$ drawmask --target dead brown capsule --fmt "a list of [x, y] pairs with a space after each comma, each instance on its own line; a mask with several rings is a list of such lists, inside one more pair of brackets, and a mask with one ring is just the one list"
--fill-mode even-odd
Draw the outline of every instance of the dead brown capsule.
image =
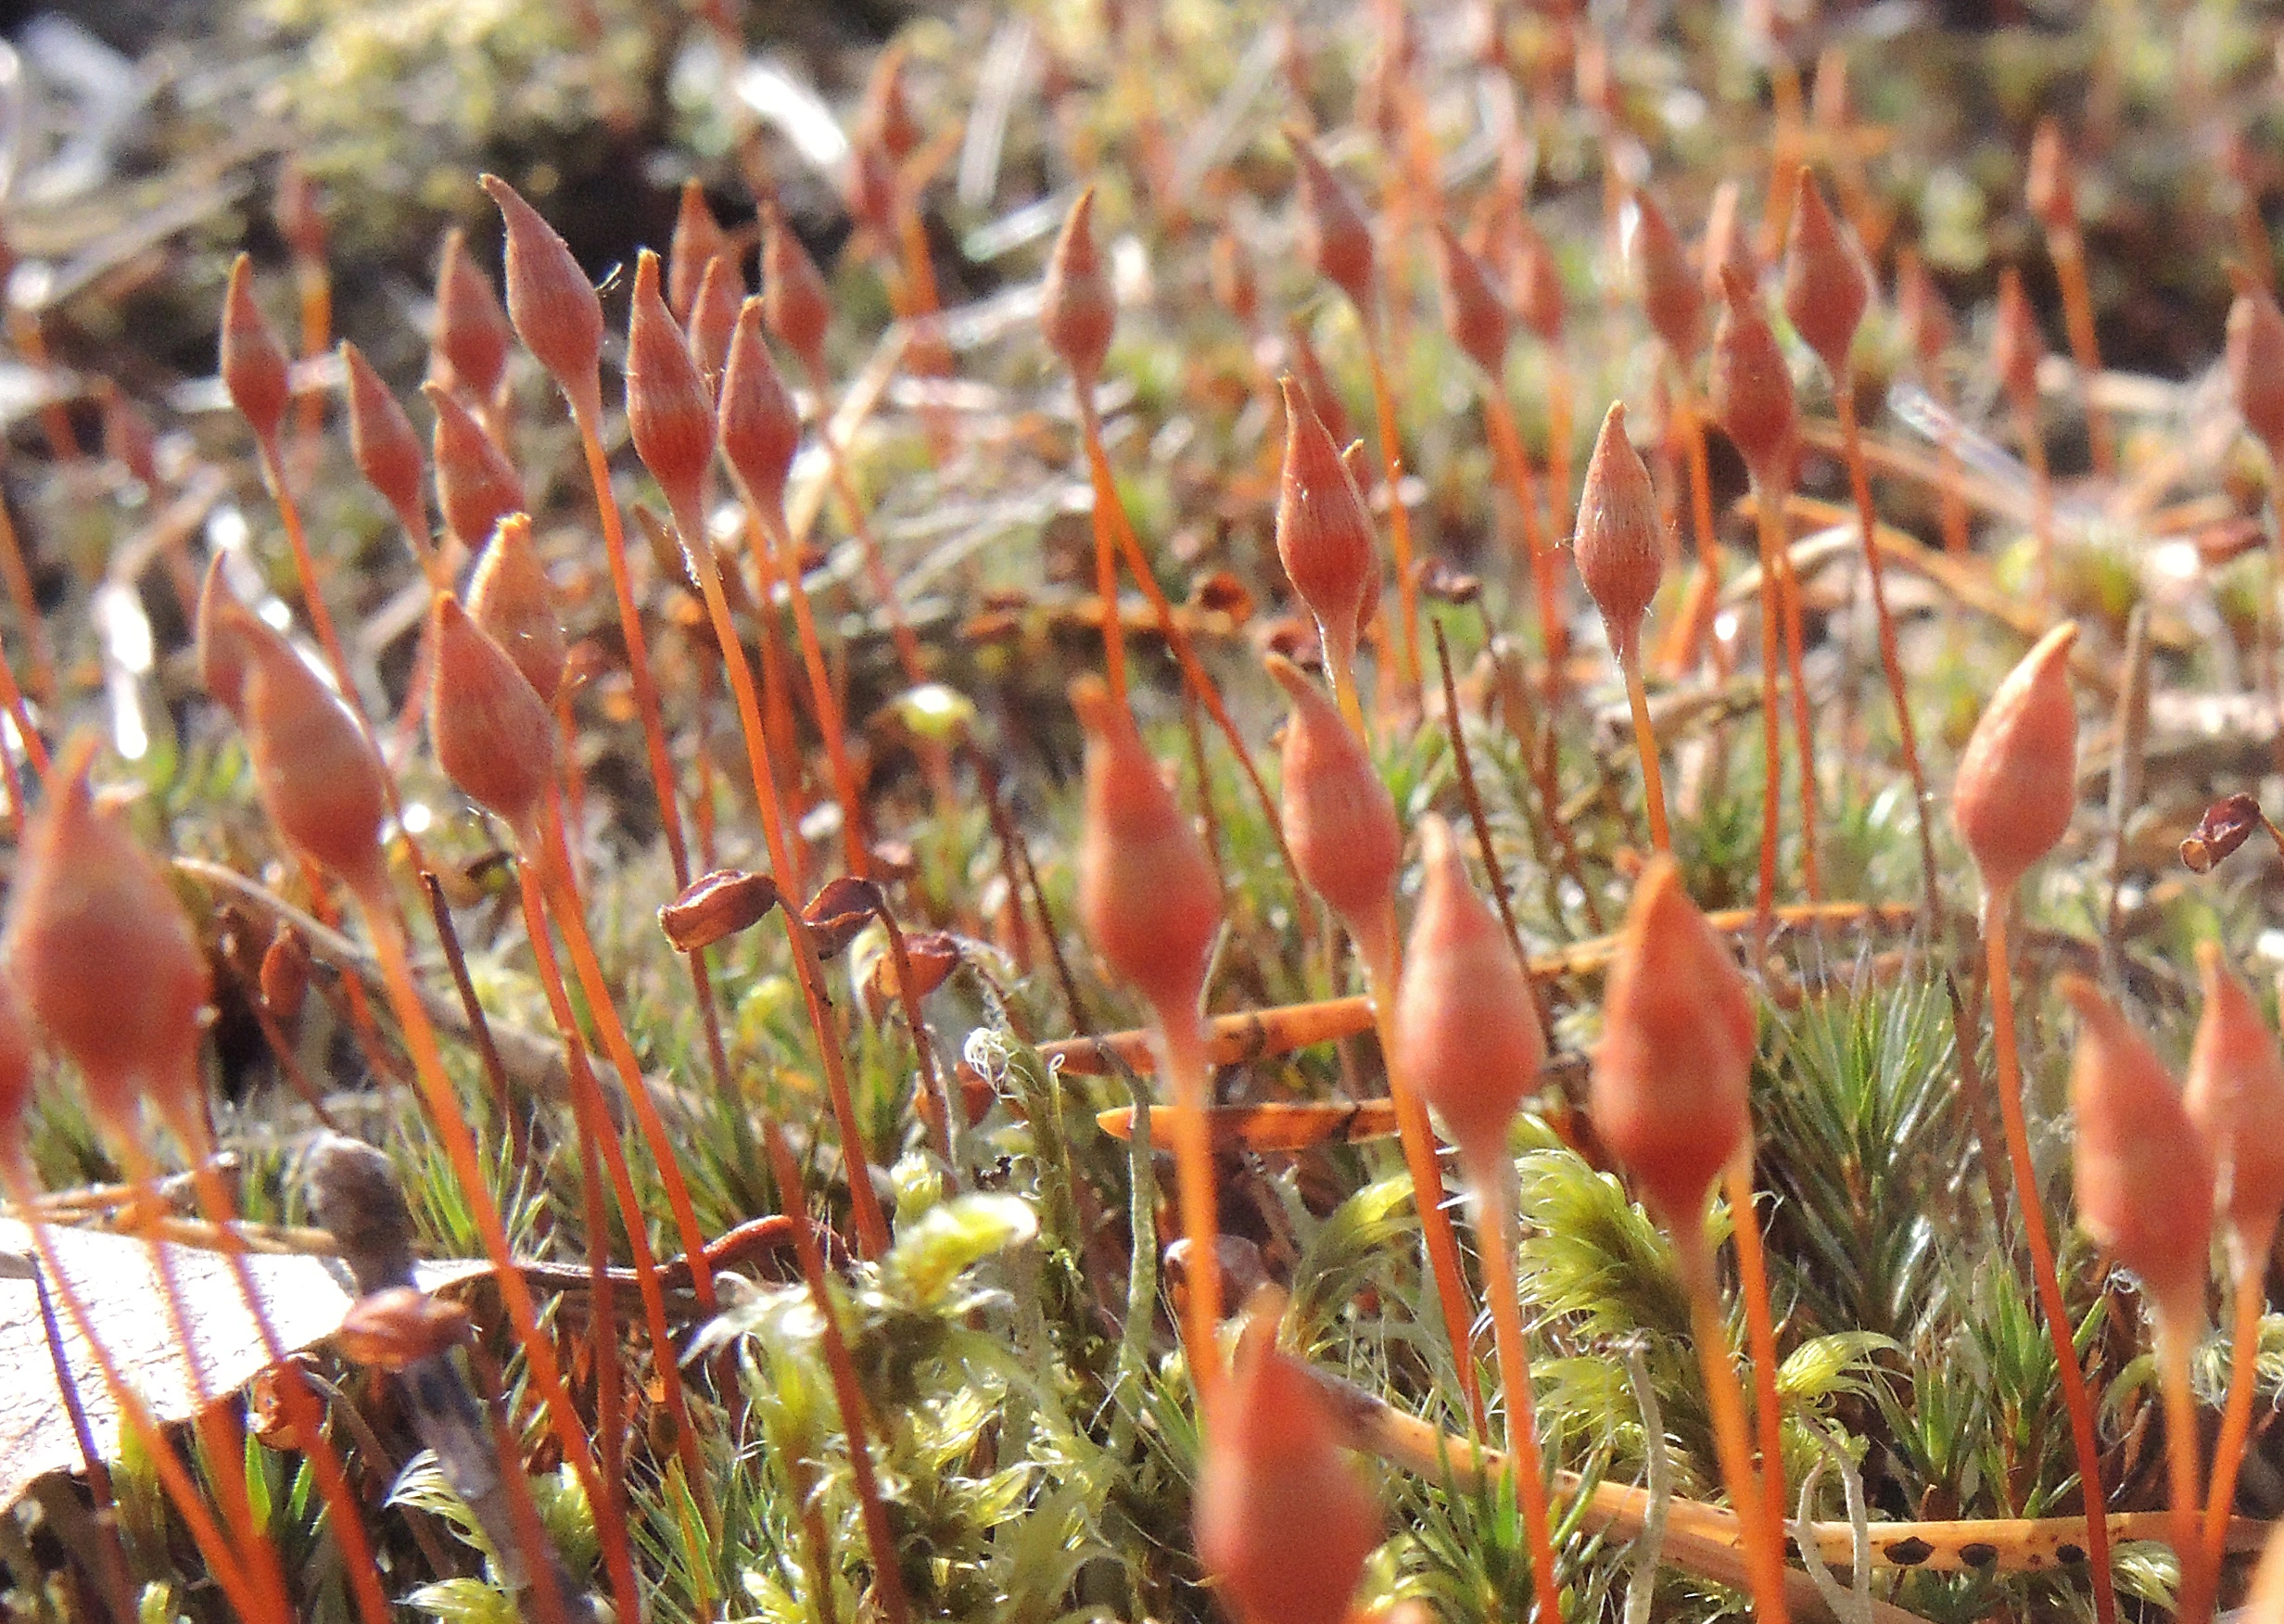
[[820, 958], [832, 958], [844, 950], [885, 907], [878, 887], [870, 882], [849, 874], [830, 879], [800, 911], [811, 933], [813, 944]]
[[753, 927], [781, 903], [780, 894], [769, 874], [722, 869], [697, 879], [672, 902], [658, 909], [660, 926], [678, 952], [692, 952]]
[[2240, 792], [2214, 802], [2205, 811], [2195, 830], [2180, 843], [2180, 856], [2185, 866], [2197, 874], [2208, 873], [2240, 846], [2267, 821], [2254, 796]]
[[396, 1374], [426, 1358], [441, 1354], [468, 1339], [470, 1319], [464, 1308], [438, 1300], [414, 1287], [400, 1285], [360, 1298], [350, 1305], [334, 1339], [337, 1351], [350, 1363]]

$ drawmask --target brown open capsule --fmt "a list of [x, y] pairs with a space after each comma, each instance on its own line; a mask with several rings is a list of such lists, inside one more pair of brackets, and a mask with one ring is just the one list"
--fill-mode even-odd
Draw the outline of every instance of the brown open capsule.
[[1953, 820], [1977, 866], [1989, 896], [2003, 897], [2057, 844], [2066, 831], [2075, 801], [2076, 719], [2067, 663], [2077, 628], [2066, 622], [2047, 633], [2009, 674], [1994, 692], [1960, 757], [1953, 790]]
[[601, 417], [600, 362], [604, 326], [599, 297], [565, 241], [516, 191], [499, 176], [485, 174], [479, 181], [502, 213], [506, 232], [505, 273], [508, 316], [521, 341], [564, 390], [576, 418], [584, 423], [597, 423]]
[[412, 1364], [448, 1351], [469, 1339], [471, 1323], [465, 1308], [441, 1300], [412, 1286], [399, 1286], [361, 1297], [349, 1305], [333, 1339], [336, 1350], [349, 1363], [399, 1374]]
[[736, 869], [719, 869], [700, 877], [658, 911], [660, 926], [677, 951], [687, 953], [706, 946], [754, 926], [781, 903], [781, 895], [770, 875]]

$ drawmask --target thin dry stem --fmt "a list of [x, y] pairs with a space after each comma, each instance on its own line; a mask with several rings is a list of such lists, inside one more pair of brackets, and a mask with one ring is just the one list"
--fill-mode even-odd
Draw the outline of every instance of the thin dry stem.
[[1897, 724], [1900, 753], [1912, 788], [1926, 916], [1932, 927], [1939, 907], [1939, 880], [1931, 828], [1931, 801], [1918, 747], [1895, 625], [1887, 605], [1882, 553], [1875, 539], [1877, 523], [1864, 456], [1851, 374], [1845, 373], [1833, 381], [1852, 494], [1858, 511], [1860, 535], [1876, 619], [1880, 653]]

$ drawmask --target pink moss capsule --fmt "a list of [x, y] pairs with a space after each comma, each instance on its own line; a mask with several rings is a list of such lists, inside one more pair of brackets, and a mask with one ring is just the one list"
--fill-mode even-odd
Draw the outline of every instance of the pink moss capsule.
[[1559, 270], [1552, 252], [1539, 233], [1528, 224], [1528, 216], [1518, 215], [1519, 226], [1509, 272], [1510, 292], [1516, 311], [1542, 344], [1553, 346], [1561, 343], [1566, 317], [1566, 300]]
[[1408, 941], [1393, 1013], [1395, 1061], [1399, 1075], [1440, 1115], [1447, 1134], [1476, 1177], [1504, 1154], [1510, 1123], [1524, 1099], [1535, 1089], [1547, 1050], [1527, 972], [1499, 920], [1473, 886], [1450, 827], [1432, 815], [1422, 821], [1423, 890]]
[[455, 395], [431, 381], [423, 385], [423, 391], [436, 414], [432, 444], [438, 506], [448, 529], [468, 548], [478, 547], [506, 514], [527, 510], [529, 506], [517, 471]]
[[1823, 362], [1836, 385], [1847, 374], [1848, 352], [1871, 299], [1871, 278], [1825, 201], [1809, 168], [1799, 171], [1784, 262], [1783, 305], [1795, 329]]
[[1600, 431], [1585, 474], [1578, 514], [1575, 556], [1579, 571], [1602, 615], [1613, 646], [1624, 661], [1638, 650], [1642, 624], [1659, 587], [1665, 560], [1656, 500], [1647, 467], [1626, 436], [1623, 402], [1613, 402]]
[[746, 292], [742, 277], [733, 259], [719, 255], [707, 263], [692, 302], [687, 324], [689, 352], [709, 389], [717, 391], [726, 364], [730, 344]]
[[773, 204], [763, 209], [763, 295], [768, 330], [791, 349], [814, 377], [825, 375], [824, 343], [832, 308], [823, 277], [807, 249]]
[[2011, 403], [2019, 411], [2035, 411], [2037, 398], [2037, 374], [2046, 348], [2017, 269], [2009, 266], [2000, 273], [1991, 362]]
[[1258, 280], [1250, 257], [1235, 233], [1225, 228], [1216, 235], [1211, 251], [1209, 272], [1212, 289], [1216, 301], [1244, 327], [1252, 328], [1260, 316], [1260, 295]]
[[291, 645], [283, 640], [258, 645], [244, 684], [243, 724], [258, 793], [273, 823], [290, 846], [362, 896], [375, 894], [383, 879], [379, 834], [387, 806], [385, 769], [351, 711]]
[[1712, 412], [1745, 460], [1756, 483], [1775, 497], [1789, 488], [1797, 438], [1798, 413], [1792, 380], [1775, 335], [1749, 288], [1732, 273], [1724, 273], [1725, 303], [1713, 340], [1708, 393]]
[[1301, 196], [1302, 251], [1320, 275], [1340, 286], [1368, 323], [1372, 319], [1375, 251], [1371, 230], [1354, 196], [1323, 161], [1306, 134], [1290, 128], [1286, 132], [1297, 162]]
[[[632, 297], [625, 381], [628, 432], [640, 458], [658, 482], [679, 529], [693, 530], [702, 519], [706, 477], [715, 455], [715, 407], [682, 336], [661, 296], [660, 264], [656, 255], [645, 248], [639, 257]], [[703, 535], [684, 533], [685, 546], [704, 546]]]
[[2075, 802], [2076, 719], [2067, 664], [2077, 628], [2066, 622], [2045, 634], [1995, 691], [1961, 755], [1953, 787], [1953, 819], [1991, 897], [2003, 897], [2061, 841]]
[[802, 437], [799, 413], [761, 335], [764, 300], [752, 297], [743, 303], [731, 339], [719, 400], [718, 440], [726, 461], [754, 503], [772, 518], [782, 517], [787, 479]]
[[45, 803], [26, 824], [0, 949], [16, 991], [42, 1035], [79, 1068], [96, 1115], [115, 1133], [130, 1129], [137, 1097], [156, 1089], [160, 1109], [178, 1118], [192, 1102], [181, 1096], [197, 1085], [197, 1055], [211, 983], [195, 932], [159, 867], [118, 818], [97, 807], [89, 779], [95, 741], [85, 734], [73, 739], [55, 763]]
[[104, 454], [116, 463], [148, 491], [156, 491], [159, 486], [157, 454], [157, 436], [149, 418], [133, 400], [108, 379], [99, 386]]
[[893, 164], [901, 165], [920, 146], [923, 135], [910, 110], [904, 85], [905, 53], [900, 44], [892, 44], [876, 60], [860, 110], [858, 127], [865, 139], [878, 147]]
[[1277, 552], [1296, 591], [1316, 618], [1337, 677], [1343, 679], [1353, 655], [1359, 615], [1377, 565], [1371, 523], [1361, 495], [1331, 436], [1289, 375], [1282, 381], [1288, 432], [1275, 523]]
[[2200, 942], [2197, 952], [2203, 989], [2203, 1010], [2189, 1057], [2183, 1104], [2214, 1158], [2218, 1211], [2227, 1225], [2232, 1264], [2240, 1273], [2264, 1268], [2284, 1205], [2284, 1057], [2247, 988], [2228, 966], [2216, 943]]
[[533, 541], [529, 515], [514, 513], [501, 520], [478, 559], [469, 583], [466, 610], [470, 617], [507, 653], [543, 702], [553, 702], [567, 661], [567, 650], [553, 590]]
[[1636, 266], [1643, 311], [1652, 327], [1681, 363], [1688, 366], [1703, 345], [1705, 296], [1697, 278], [1692, 273], [1680, 239], [1652, 195], [1638, 189], [1632, 196], [1638, 215], [1629, 255]]
[[436, 326], [430, 367], [431, 379], [483, 406], [496, 400], [503, 381], [515, 332], [490, 280], [476, 267], [467, 252], [463, 234], [456, 228], [448, 233], [439, 263], [436, 291]]
[[1907, 345], [1924, 370], [1938, 367], [1955, 336], [1956, 324], [1945, 298], [1918, 254], [1906, 248], [1898, 257], [1897, 317]]
[[1301, 1365], [1272, 1345], [1269, 1335], [1248, 1332], [1206, 1438], [1193, 1516], [1199, 1554], [1229, 1614], [1242, 1624], [1344, 1624], [1365, 1562], [1381, 1539], [1382, 1518], [1364, 1483], [1341, 1454], [1335, 1417]]
[[2202, 1325], [2211, 1248], [2214, 1176], [2212, 1155], [2189, 1115], [2174, 1081], [2147, 1042], [2089, 981], [2066, 973], [2057, 986], [2080, 1017], [2071, 1075], [2071, 1099], [2077, 1135], [2074, 1165], [2078, 1220], [2091, 1237], [2139, 1278], [2162, 1314], [2185, 1329]]
[[688, 179], [680, 191], [676, 222], [670, 235], [666, 272], [666, 300], [678, 324], [689, 324], [707, 267], [717, 259], [731, 259], [733, 273], [736, 270], [730, 237], [716, 219], [699, 181]]
[[2033, 215], [2049, 233], [2075, 231], [2078, 222], [2078, 209], [2072, 159], [2059, 122], [2051, 115], [2041, 119], [2035, 130], [2026, 168], [2024, 189], [2025, 200]]
[[1288, 333], [1292, 375], [1299, 381], [1311, 409], [1316, 412], [1336, 445], [1346, 446], [1355, 439], [1352, 424], [1338, 391], [1334, 388], [1305, 327], [1297, 317], [1288, 320]]
[[430, 532], [423, 488], [426, 469], [419, 438], [405, 411], [353, 343], [344, 340], [339, 349], [345, 377], [349, 438], [353, 459], [366, 482], [386, 501], [408, 533], [425, 542]]
[[600, 362], [604, 326], [599, 297], [565, 241], [519, 194], [501, 178], [486, 173], [479, 181], [502, 213], [506, 232], [505, 275], [509, 318], [521, 341], [565, 392], [576, 419], [590, 425], [601, 417]]
[[291, 396], [288, 358], [253, 295], [251, 258], [241, 252], [234, 261], [229, 277], [221, 328], [219, 369], [229, 398], [262, 446], [273, 450]]
[[1112, 337], [1116, 313], [1114, 297], [1090, 226], [1096, 188], [1085, 187], [1070, 209], [1053, 248], [1043, 285], [1041, 326], [1048, 344], [1084, 389], [1098, 380]]
[[1085, 806], [1079, 860], [1078, 913], [1089, 942], [1117, 981], [1135, 989], [1164, 1025], [1196, 1019], [1212, 946], [1223, 920], [1221, 897], [1211, 864], [1189, 818], [1180, 809], [1126, 708], [1090, 675], [1072, 684], [1071, 699], [1086, 736]]
[[1757, 1044], [1754, 999], [1730, 949], [1690, 899], [1673, 860], [1662, 856], [1653, 859], [1638, 882], [1610, 971], [1604, 1003], [1604, 1034], [1594, 1056], [1590, 1109], [1598, 1135], [1639, 1186], [1648, 1204], [1669, 1227], [1700, 1222], [1712, 1184], [1750, 1138], [1747, 1085]]
[[429, 711], [431, 741], [439, 765], [461, 791], [521, 833], [531, 831], [554, 779], [556, 733], [544, 704], [512, 657], [468, 615], [453, 593], [438, 594], [431, 618], [435, 659]]
[[1761, 272], [1742, 211], [1742, 184], [1732, 177], [1719, 182], [1709, 204], [1702, 247], [1701, 285], [1707, 301], [1721, 298], [1723, 268], [1732, 270], [1748, 286], [1758, 285]]
[[1385, 961], [1392, 948], [1393, 895], [1402, 840], [1392, 799], [1361, 742], [1319, 687], [1282, 655], [1270, 654], [1266, 669], [1292, 702], [1282, 746], [1281, 810], [1282, 830], [1302, 878], [1330, 907], [1372, 963]]
[[223, 577], [223, 556], [219, 551], [210, 556], [201, 585], [195, 627], [195, 657], [201, 685], [219, 704], [242, 721], [245, 680], [261, 645], [286, 648], [284, 639], [235, 596]]
[[1444, 222], [1438, 222], [1435, 242], [1436, 262], [1447, 327], [1454, 343], [1495, 383], [1504, 376], [1504, 360], [1512, 331], [1512, 318], [1498, 295], [1482, 262], [1467, 250]]
[[2284, 461], [2284, 316], [2268, 288], [2241, 268], [2231, 265], [2230, 272], [2236, 291], [2227, 320], [2225, 355], [2231, 401], [2249, 430], [2268, 450], [2272, 462]]

